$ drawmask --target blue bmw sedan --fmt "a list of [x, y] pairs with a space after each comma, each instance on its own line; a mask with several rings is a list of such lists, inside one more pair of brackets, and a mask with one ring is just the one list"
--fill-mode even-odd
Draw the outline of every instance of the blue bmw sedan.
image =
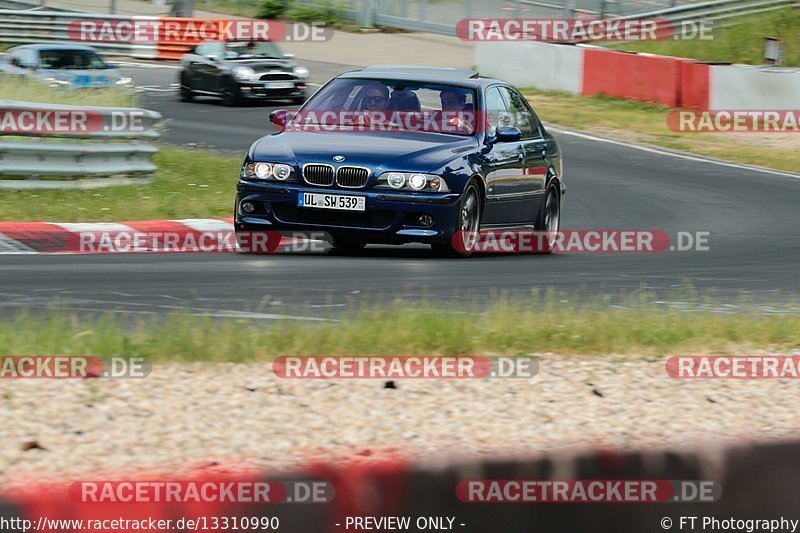
[[505, 81], [482, 77], [475, 71], [404, 66], [373, 66], [360, 71], [343, 73], [329, 81], [296, 113], [278, 109], [269, 116], [277, 131], [260, 139], [251, 146], [240, 169], [234, 217], [236, 233], [259, 231], [326, 231], [331, 237], [334, 248], [359, 249], [370, 243], [394, 244], [425, 243], [442, 255], [465, 256], [472, 254], [478, 231], [497, 229], [539, 230], [553, 235], [558, 231], [565, 188], [560, 147], [521, 94]]

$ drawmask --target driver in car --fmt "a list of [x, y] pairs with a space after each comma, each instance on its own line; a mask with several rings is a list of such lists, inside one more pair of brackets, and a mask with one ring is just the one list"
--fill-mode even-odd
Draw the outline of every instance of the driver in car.
[[448, 114], [444, 116], [456, 115], [448, 120], [448, 125], [461, 129], [471, 129], [471, 117], [467, 116], [468, 111], [465, 111], [466, 101], [466, 92], [454, 89], [445, 89], [440, 92], [440, 102], [442, 111]]
[[361, 101], [362, 112], [358, 117], [358, 124], [364, 126], [369, 126], [379, 117], [377, 113], [382, 112], [384, 116], [388, 113], [389, 93], [388, 87], [380, 83], [376, 82], [365, 86], [362, 90], [364, 95]]

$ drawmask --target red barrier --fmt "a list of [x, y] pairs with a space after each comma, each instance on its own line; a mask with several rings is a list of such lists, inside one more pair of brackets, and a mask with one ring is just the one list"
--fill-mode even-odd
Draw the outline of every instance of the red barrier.
[[680, 63], [680, 100], [678, 105], [681, 107], [705, 110], [709, 108], [709, 84], [710, 66], [707, 64], [685, 61]]
[[[206, 40], [217, 38], [219, 30], [219, 21], [202, 19], [189, 18], [161, 17], [162, 24], [159, 33], [159, 38], [157, 46], [157, 59], [178, 60], [194, 46]], [[182, 39], [174, 39], [173, 35], [180, 35]]]
[[584, 57], [584, 70], [582, 94], [586, 96], [602, 94], [618, 98], [628, 99], [651, 103], [659, 103], [673, 107], [680, 105], [680, 72], [682, 59], [670, 57], [635, 54], [604, 50], [586, 49]]

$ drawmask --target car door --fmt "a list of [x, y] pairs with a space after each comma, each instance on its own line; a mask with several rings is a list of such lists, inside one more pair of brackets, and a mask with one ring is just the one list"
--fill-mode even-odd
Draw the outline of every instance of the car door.
[[500, 90], [508, 107], [514, 123], [522, 133], [520, 144], [524, 155], [524, 161], [518, 181], [514, 185], [514, 191], [520, 193], [519, 223], [531, 223], [537, 221], [540, 205], [543, 198], [548, 168], [547, 145], [542, 135], [538, 118], [520, 93], [510, 86], [501, 86]]
[[[487, 170], [487, 193], [486, 212], [482, 222], [486, 224], [515, 224], [520, 217], [521, 199], [521, 194], [517, 189], [517, 184], [520, 180], [524, 158], [522, 142], [495, 142], [486, 156]], [[500, 90], [500, 86], [490, 86], [485, 92], [485, 108], [488, 122], [487, 135], [493, 135], [498, 127], [504, 125], [512, 125], [512, 118]]]
[[193, 73], [193, 85], [196, 90], [216, 92], [219, 88], [220, 66], [224, 58], [224, 42], [205, 42], [197, 47], [195, 55], [190, 60], [190, 67]]

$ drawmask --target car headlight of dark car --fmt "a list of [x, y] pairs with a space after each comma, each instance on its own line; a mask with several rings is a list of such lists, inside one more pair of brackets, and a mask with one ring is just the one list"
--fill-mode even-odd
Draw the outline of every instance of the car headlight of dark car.
[[310, 73], [308, 68], [302, 65], [298, 65], [294, 67], [293, 68], [293, 74], [299, 78], [303, 79], [308, 78]]
[[284, 181], [297, 181], [297, 177], [292, 167], [289, 165], [281, 163], [257, 162], [248, 161], [243, 164], [240, 173], [241, 178], [246, 179]]
[[382, 173], [378, 178], [375, 188], [411, 191], [430, 192], [448, 192], [449, 188], [443, 177], [437, 175], [413, 172], [393, 172]]
[[240, 81], [245, 81], [250, 80], [254, 76], [255, 72], [253, 69], [247, 66], [236, 66], [233, 70], [234, 77]]

